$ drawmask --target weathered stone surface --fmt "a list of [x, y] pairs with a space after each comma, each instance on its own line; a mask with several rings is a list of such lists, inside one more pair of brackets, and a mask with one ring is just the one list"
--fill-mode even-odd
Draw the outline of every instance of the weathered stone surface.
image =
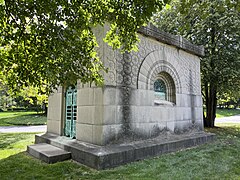
[[27, 152], [31, 155], [47, 163], [55, 163], [61, 161], [67, 160], [71, 158], [71, 153], [54, 146], [44, 143], [40, 143], [42, 144], [37, 144], [31, 145], [27, 147]]
[[56, 89], [54, 94], [53, 92], [49, 97], [48, 111], [47, 126], [47, 131], [51, 133], [55, 133], [60, 135], [62, 131], [62, 125], [63, 107], [63, 94], [62, 89], [60, 86], [57, 91]]
[[204, 56], [204, 47], [202, 46], [198, 46], [194, 45], [182, 37], [181, 36], [177, 36], [164, 32], [158, 31], [160, 30], [151, 24], [148, 25], [148, 26], [140, 28], [138, 32], [150, 37], [154, 38], [159, 41], [164, 43], [172, 45], [187, 51], [194, 54], [201, 56]]
[[214, 134], [201, 132], [199, 133], [192, 133], [179, 136], [180, 135], [165, 135], [161, 137], [157, 137], [152, 139], [138, 141], [120, 144], [114, 144], [106, 146], [98, 146], [84, 142], [67, 138], [62, 136], [58, 136], [53, 134], [36, 135], [36, 143], [48, 143], [60, 148], [64, 149], [66, 151], [71, 152], [72, 159], [76, 161], [96, 169], [100, 170], [114, 167], [131, 162], [143, 159], [160, 155], [165, 153], [177, 151], [186, 148], [203, 144], [212, 141], [216, 138]]
[[47, 122], [47, 132], [54, 133], [60, 135], [61, 135], [62, 130], [61, 121], [49, 120]]

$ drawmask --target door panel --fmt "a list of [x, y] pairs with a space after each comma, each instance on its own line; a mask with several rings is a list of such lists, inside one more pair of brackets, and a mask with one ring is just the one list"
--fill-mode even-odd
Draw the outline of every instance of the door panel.
[[65, 125], [65, 136], [67, 136], [71, 138], [74, 138], [76, 135], [76, 127], [77, 109], [77, 90], [70, 87], [69, 87], [66, 92], [66, 108]]

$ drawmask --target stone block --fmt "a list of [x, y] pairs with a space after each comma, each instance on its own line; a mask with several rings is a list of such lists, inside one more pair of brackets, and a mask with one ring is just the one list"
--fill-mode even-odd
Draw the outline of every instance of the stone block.
[[184, 110], [185, 109], [181, 107], [177, 107], [176, 110], [175, 119], [178, 121], [180, 121], [184, 119], [183, 116]]
[[70, 159], [71, 157], [71, 153], [54, 146], [44, 143], [40, 143], [42, 144], [37, 144], [31, 145], [27, 147], [27, 152], [34, 157], [39, 159], [47, 163], [54, 163]]
[[150, 136], [151, 128], [150, 123], [146, 123], [140, 122], [142, 123], [131, 123], [132, 130], [133, 130], [135, 134], [139, 135], [141, 137], [148, 138]]
[[191, 106], [191, 102], [190, 95], [184, 94], [182, 94], [181, 99], [181, 105], [179, 106], [184, 107], [190, 107]]
[[139, 92], [138, 91], [139, 105], [142, 106], [152, 106], [154, 103], [154, 99], [155, 99], [154, 95], [154, 91], [150, 90], [138, 90]]
[[52, 120], [48, 120], [47, 123], [47, 131], [48, 133], [52, 133], [56, 134], [61, 135], [63, 130], [63, 127], [61, 127], [61, 122], [59, 121]]
[[48, 107], [52, 107], [53, 105], [53, 103], [52, 103], [54, 100], [54, 94], [52, 92], [48, 97]]
[[113, 106], [111, 105], [112, 106], [108, 105], [110, 106], [105, 106], [103, 107], [104, 111], [103, 122], [103, 124], [107, 125], [111, 124], [115, 124], [117, 120], [116, 121], [117, 117], [117, 108], [114, 104]]
[[192, 126], [192, 124], [191, 120], [184, 120], [182, 121], [175, 121], [175, 127], [174, 127], [176, 132], [176, 130], [179, 131], [184, 131], [190, 129], [188, 128]]
[[[104, 120], [104, 107], [106, 106], [98, 105], [96, 106], [82, 106], [78, 107], [78, 109], [77, 114], [78, 114], [77, 118], [77, 122], [80, 124], [92, 124], [101, 125], [105, 123]], [[109, 114], [107, 114], [111, 111], [107, 111], [105, 116], [109, 116]]]
[[131, 126], [135, 134], [139, 135], [142, 138], [146, 138], [155, 137], [159, 135], [167, 126], [166, 122], [161, 122], [159, 123], [131, 123]]
[[54, 107], [51, 107], [49, 108], [47, 118], [50, 120], [61, 121], [62, 117], [62, 107], [56, 107], [58, 106]]
[[94, 119], [93, 124], [97, 125], [101, 125], [104, 124], [104, 106], [100, 106], [102, 105], [98, 106], [94, 106], [95, 111], [94, 112]]
[[94, 88], [94, 105], [103, 105], [103, 88]]
[[[137, 116], [138, 112], [138, 106], [131, 106], [130, 111], [131, 111], [130, 116], [131, 122], [138, 122], [138, 114]], [[123, 117], [123, 115], [120, 116]]]
[[176, 107], [170, 107], [166, 108], [168, 109], [168, 116], [166, 120], [169, 121], [174, 121], [176, 116], [175, 113], [176, 115]]
[[167, 127], [167, 121], [162, 121], [164, 122], [159, 122], [157, 123], [158, 127], [160, 130], [160, 131], [164, 131]]
[[181, 104], [182, 99], [181, 98], [182, 94], [176, 94], [176, 105], [174, 106], [178, 107], [182, 105]]
[[93, 125], [93, 139], [92, 143], [95, 144], [100, 145], [104, 145], [104, 137], [103, 130], [104, 126], [102, 125]]
[[138, 89], [134, 89], [131, 91], [130, 104], [130, 105], [134, 105], [135, 106], [140, 105], [140, 99], [143, 97], [140, 97], [139, 92], [139, 90]]
[[81, 88], [83, 89], [79, 89], [77, 92], [77, 105], [80, 106], [90, 106], [95, 104], [93, 104], [94, 98], [94, 89], [92, 88]]
[[202, 131], [204, 130], [204, 126], [203, 121], [202, 119], [199, 119], [194, 122], [195, 127]]
[[202, 107], [202, 96], [195, 96], [195, 102], [194, 106], [197, 107]]
[[76, 137], [78, 140], [90, 143], [93, 143], [93, 125], [85, 124], [81, 124], [77, 123], [76, 126]]
[[106, 87], [104, 88], [103, 101], [103, 105], [116, 105], [116, 87]]
[[51, 120], [52, 118], [52, 107], [50, 106], [48, 106], [47, 113], [47, 119]]
[[61, 107], [62, 103], [62, 96], [63, 98], [62, 93], [55, 93], [49, 96], [49, 102], [48, 106], [51, 107], [55, 107], [56, 108], [57, 107]]
[[183, 108], [180, 108], [184, 111], [182, 113], [183, 115], [183, 120], [188, 120], [192, 118], [192, 112], [191, 107], [187, 107]]
[[150, 117], [149, 107], [147, 106], [137, 106], [136, 109], [137, 110], [136, 113], [137, 113], [136, 116], [136, 122], [141, 123], [148, 123], [150, 118], [149, 115]]
[[109, 142], [113, 141], [117, 139], [119, 134], [122, 130], [122, 125], [120, 124], [114, 124], [112, 125], [104, 125], [103, 128], [103, 143], [104, 145], [109, 143]]
[[154, 106], [152, 107], [151, 108], [151, 117], [152, 115], [150, 122], [158, 122], [162, 120], [161, 118], [162, 114], [161, 113], [161, 109], [159, 107], [155, 106]]
[[201, 107], [197, 107], [199, 108], [195, 108], [195, 119], [203, 119], [203, 108]]
[[80, 124], [94, 124], [95, 116], [95, 106], [79, 106], [77, 109], [77, 122]]
[[166, 122], [163, 122], [159, 123], [151, 123], [150, 126], [151, 131], [150, 132], [150, 137], [154, 137], [159, 135], [162, 131], [165, 127], [166, 129]]
[[116, 124], [119, 124], [123, 123], [123, 106], [116, 106]]
[[173, 132], [174, 132], [175, 124], [175, 122], [173, 121], [169, 121], [165, 122], [167, 123], [167, 129]]
[[164, 106], [163, 107], [159, 107], [159, 108], [161, 111], [161, 115], [160, 119], [161, 121], [160, 122], [164, 121], [168, 121], [169, 117], [169, 110], [168, 112], [169, 108]]

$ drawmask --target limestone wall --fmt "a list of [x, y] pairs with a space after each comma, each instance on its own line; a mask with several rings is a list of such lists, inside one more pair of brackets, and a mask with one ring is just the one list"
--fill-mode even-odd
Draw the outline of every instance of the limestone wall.
[[[109, 69], [109, 73], [105, 75], [105, 84], [104, 88], [89, 88], [88, 92], [95, 94], [91, 97], [100, 97], [95, 93], [100, 92], [101, 100], [94, 100], [93, 105], [95, 120], [92, 124], [92, 128], [98, 128], [98, 133], [94, 135], [92, 140], [84, 139], [86, 141], [99, 144], [105, 144], [121, 137], [128, 128], [132, 134], [141, 137], [150, 137], [155, 136], [165, 131], [181, 133], [190, 130], [194, 128], [202, 130], [203, 126], [202, 121], [202, 102], [200, 84], [200, 61], [199, 57], [179, 49], [173, 46], [162, 43], [148, 37], [140, 35], [141, 41], [139, 45], [139, 52], [135, 52], [128, 54], [122, 54], [117, 51], [112, 51], [110, 47], [105, 46], [103, 60], [105, 64]], [[156, 75], [162, 71], [166, 72], [173, 78], [176, 88], [176, 101], [173, 106], [167, 105], [154, 105], [154, 98], [153, 83]], [[82, 115], [79, 112], [79, 117]]]
[[48, 105], [47, 128], [47, 132], [56, 134], [61, 135], [63, 134], [63, 130], [64, 110], [64, 94], [63, 89], [64, 88], [60, 87], [58, 89], [53, 91], [53, 92], [48, 98]]

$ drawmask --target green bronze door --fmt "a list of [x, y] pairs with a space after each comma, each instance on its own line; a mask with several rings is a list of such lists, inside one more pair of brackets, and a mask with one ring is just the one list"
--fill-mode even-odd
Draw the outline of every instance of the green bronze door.
[[76, 127], [77, 109], [77, 90], [75, 88], [69, 87], [66, 92], [66, 108], [65, 131], [65, 136], [67, 136], [71, 138], [75, 138], [76, 134]]

